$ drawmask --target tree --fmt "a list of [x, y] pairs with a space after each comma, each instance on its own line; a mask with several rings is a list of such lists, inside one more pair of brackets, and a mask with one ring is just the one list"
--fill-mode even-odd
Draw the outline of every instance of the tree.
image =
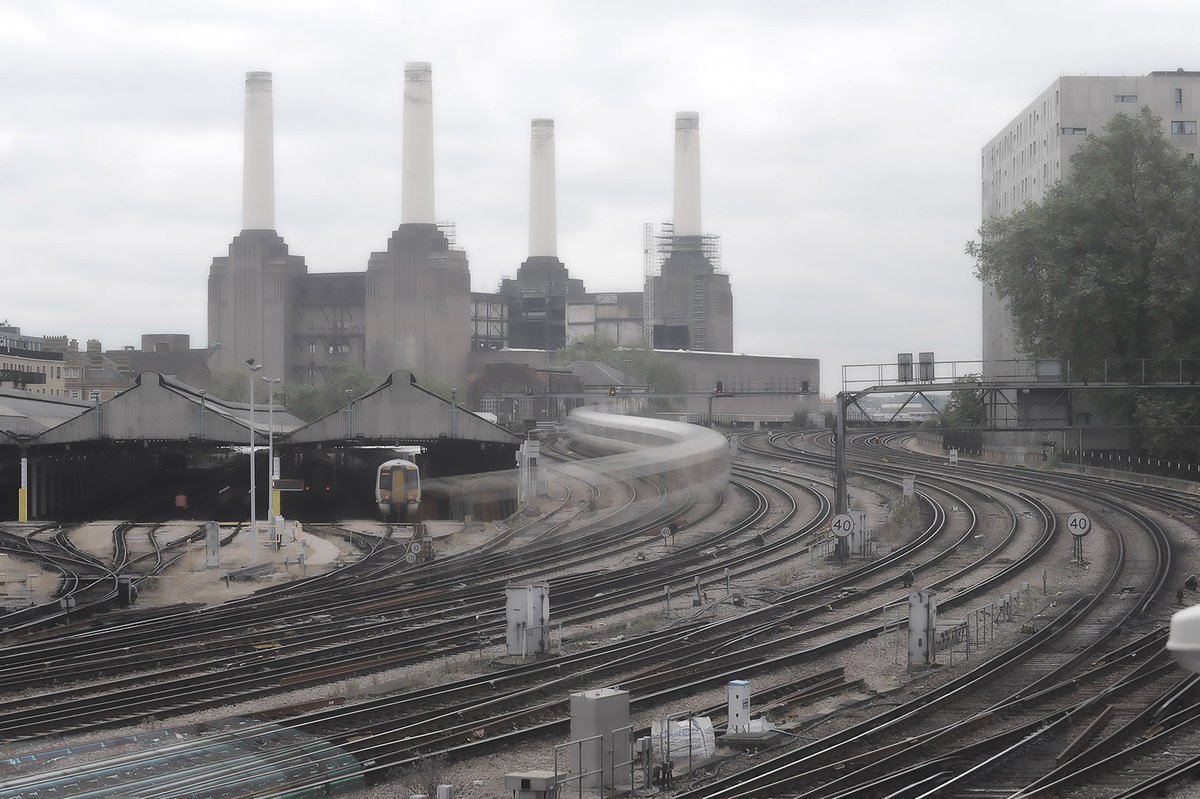
[[575, 339], [555, 353], [555, 361], [560, 365], [564, 365], [578, 361], [588, 361], [603, 362], [620, 369], [620, 363], [610, 363], [618, 349], [616, 343], [609, 339], [594, 335], [588, 335]]
[[[344, 406], [350, 399], [356, 399], [383, 381], [355, 364], [344, 364], [332, 367], [328, 370], [325, 383], [317, 385], [301, 384], [278, 384], [273, 391], [274, 401], [302, 420], [311, 421]], [[214, 371], [211, 376], [209, 393], [217, 398], [236, 403], [246, 403], [247, 374], [244, 370], [229, 369]], [[266, 403], [271, 395], [270, 387], [256, 373], [254, 382], [256, 403]]]
[[1030, 204], [1010, 216], [989, 218], [980, 229], [980, 241], [967, 244], [967, 253], [976, 259], [978, 278], [994, 284], [1010, 304], [1020, 348], [1038, 357], [1072, 358], [1073, 376], [1078, 362], [1114, 359], [1173, 358], [1200, 352], [1200, 325], [1196, 324], [1200, 286], [1200, 167], [1164, 138], [1160, 120], [1145, 107], [1138, 116], [1117, 115], [1099, 136], [1089, 136], [1072, 158], [1070, 178], [1048, 190], [1041, 204]]
[[342, 364], [331, 367], [327, 372], [325, 383], [317, 385], [297, 384], [284, 385], [276, 391], [276, 399], [285, 406], [290, 413], [306, 421], [311, 421], [343, 407], [348, 401], [356, 399], [381, 383], [381, 379], [371, 374], [356, 364]]
[[[555, 353], [555, 363], [564, 366], [577, 361], [593, 361], [600, 362], [626, 373], [627, 377], [645, 384], [655, 393], [681, 393], [686, 385], [683, 375], [677, 364], [665, 356], [650, 349], [644, 344], [618, 347], [610, 340], [594, 336], [584, 336]], [[671, 409], [670, 401], [653, 400], [649, 405], [649, 411], [654, 412]]]
[[[1196, 356], [1200, 348], [1200, 166], [1165, 139], [1159, 118], [1144, 107], [1138, 116], [1116, 115], [1100, 136], [1090, 135], [1072, 158], [1069, 179], [1047, 190], [1041, 203], [1028, 205], [1010, 216], [988, 218], [965, 251], [976, 260], [976, 277], [993, 284], [1009, 303], [1019, 347], [1037, 357], [1070, 359], [1071, 379], [1137, 380], [1142, 376], [1143, 359], [1161, 359], [1146, 371], [1146, 380], [1171, 379], [1179, 367], [1171, 359]], [[1113, 396], [1089, 396], [1087, 401], [1102, 409], [1121, 409], [1118, 415], [1139, 425], [1196, 423], [1199, 401], [1161, 399], [1113, 392]]]
[[983, 391], [978, 387], [979, 375], [964, 375], [953, 380], [957, 384], [964, 384], [964, 388], [957, 388], [952, 391], [937, 420], [937, 426], [951, 428], [977, 428], [983, 424]]
[[[246, 370], [230, 369], [213, 370], [210, 377], [209, 393], [217, 398], [231, 402], [242, 403], [247, 402], [247, 390], [248, 374]], [[266, 383], [259, 379], [261, 372], [254, 374], [255, 402], [267, 402], [269, 388]]]

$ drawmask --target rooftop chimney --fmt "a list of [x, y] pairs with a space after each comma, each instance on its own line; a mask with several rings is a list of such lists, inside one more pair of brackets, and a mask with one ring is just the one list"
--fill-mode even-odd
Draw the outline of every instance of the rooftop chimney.
[[531, 134], [529, 221], [529, 256], [557, 256], [556, 239], [556, 190], [555, 167], [554, 124], [552, 119], [533, 119]]
[[432, 100], [431, 65], [427, 62], [410, 62], [405, 65], [403, 119], [401, 223], [434, 223]]
[[247, 72], [245, 105], [243, 182], [243, 229], [274, 230], [273, 112], [272, 107], [272, 76], [270, 72]]
[[673, 233], [678, 236], [696, 236], [701, 234], [701, 204], [699, 138], [699, 114], [695, 112], [678, 112], [676, 116], [675, 133], [675, 156]]

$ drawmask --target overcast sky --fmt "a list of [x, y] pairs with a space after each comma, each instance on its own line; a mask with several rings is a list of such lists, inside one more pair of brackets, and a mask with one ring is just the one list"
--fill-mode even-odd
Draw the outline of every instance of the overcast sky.
[[821, 358], [824, 392], [837, 391], [841, 364], [891, 361], [897, 351], [934, 350], [939, 360], [980, 358], [981, 294], [962, 249], [979, 224], [981, 146], [1060, 74], [1143, 74], [1156, 69], [1200, 69], [1200, 4], [1192, 2], [696, 2], [521, 3], [517, 2], [69, 2], [0, 0], [0, 315], [30, 334], [99, 338], [107, 349], [138, 343], [142, 332], [189, 332], [195, 347], [206, 344], [206, 282], [210, 264], [240, 227], [244, 72], [274, 72], [277, 229], [311, 271], [361, 271], [399, 222], [400, 102], [405, 61], [430, 61], [433, 66], [437, 217], [457, 222], [458, 242], [469, 254], [473, 290], [490, 291], [527, 256], [528, 121], [543, 116], [556, 120], [560, 257], [589, 290], [641, 290], [641, 223], [670, 219], [673, 121], [679, 109], [701, 114], [704, 229], [722, 236], [722, 260], [734, 290], [736, 351]]

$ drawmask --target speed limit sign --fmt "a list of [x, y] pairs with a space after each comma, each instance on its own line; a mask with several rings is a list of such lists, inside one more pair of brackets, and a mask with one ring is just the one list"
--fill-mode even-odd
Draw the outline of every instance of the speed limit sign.
[[1090, 531], [1092, 524], [1088, 514], [1081, 512], [1073, 512], [1068, 517], [1067, 522], [1067, 526], [1072, 535], [1079, 537], [1086, 536]]
[[844, 538], [849, 536], [854, 532], [856, 525], [854, 518], [850, 515], [844, 513], [835, 515], [831, 521], [831, 528], [833, 535], [839, 538]]

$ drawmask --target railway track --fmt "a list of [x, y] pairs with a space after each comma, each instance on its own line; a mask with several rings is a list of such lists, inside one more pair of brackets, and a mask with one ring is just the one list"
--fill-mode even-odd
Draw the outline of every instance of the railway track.
[[[830, 674], [831, 660], [849, 660], [898, 620], [902, 573], [911, 570], [921, 586], [941, 590], [941, 608], [962, 613], [1018, 585], [1063, 551], [1059, 518], [1065, 502], [1103, 505], [1110, 543], [1095, 552], [1122, 551], [1125, 555], [1084, 575], [1092, 581], [1056, 598], [1027, 633], [1009, 632], [986, 645], [966, 665], [912, 682], [908, 704], [873, 713], [869, 708], [799, 731], [815, 740], [763, 761], [761, 778], [749, 769], [714, 781], [693, 775], [685, 796], [845, 796], [1006, 795], [1058, 778], [1102, 788], [1118, 756], [1157, 761], [1146, 745], [1135, 752], [1123, 743], [1152, 730], [1188, 730], [1194, 719], [1193, 690], [1165, 660], [1155, 619], [1164, 589], [1178, 575], [1167, 530], [1155, 530], [1155, 515], [1186, 513], [1185, 499], [1165, 496], [1134, 503], [1110, 486], [1096, 498], [1087, 484], [1052, 486], [1047, 479], [974, 468], [947, 474], [879, 444], [856, 448], [858, 474], [882, 493], [898, 484], [902, 472], [922, 468], [926, 525], [894, 553], [771, 595], [771, 601], [713, 621], [700, 616], [631, 639], [449, 683], [438, 691], [416, 691], [333, 707], [270, 715], [176, 753], [193, 766], [170, 778], [133, 760], [121, 774], [161, 796], [275, 795], [371, 781], [437, 753], [458, 761], [528, 740], [551, 740], [565, 734], [565, 694], [570, 690], [612, 683], [632, 690], [636, 712], [645, 718], [667, 702], [712, 692], [730, 678], [755, 675], [757, 699], [787, 706], [786, 697], [828, 696], [861, 684], [841, 673], [816, 690], [804, 680]], [[566, 559], [575, 575], [551, 580], [556, 611], [582, 621], [621, 611], [617, 593], [627, 589], [634, 604], [669, 581], [719, 593], [727, 571], [735, 581], [799, 558], [820, 564], [829, 493], [812, 470], [827, 468], [827, 459], [777, 443], [761, 451], [793, 462], [796, 475], [748, 464], [735, 469], [733, 490], [755, 511], [744, 514], [744, 525], [689, 536], [666, 570], [639, 561], [606, 574], [589, 574], [586, 552]], [[408, 610], [438, 614], [438, 562], [406, 575], [410, 589], [429, 588]], [[112, 778], [117, 764], [106, 764], [53, 775], [59, 788]], [[1100, 704], [1110, 708], [1103, 726], [1061, 764], [1054, 763], [1063, 748], [1100, 717]], [[1126, 769], [1128, 791], [1160, 778], [1139, 767]], [[552, 548], [579, 536], [548, 530], [529, 539]], [[263, 594], [263, 607], [277, 607], [304, 591], [282, 589]], [[0, 790], [35, 790], [43, 776], [0, 785]], [[246, 747], [270, 750], [274, 779]], [[372, 582], [389, 585], [384, 556], [377, 555]], [[811, 674], [772, 681], [770, 676], [798, 669]], [[362, 642], [377, 638], [381, 627], [364, 630]], [[466, 560], [447, 569], [460, 581]], [[253, 598], [238, 602], [238, 610], [255, 609]], [[352, 598], [342, 608], [351, 615], [357, 606]], [[805, 450], [823, 448], [809, 438]]]
[[[1146, 729], [1144, 708], [1157, 712], [1162, 702], [1194, 703], [1194, 679], [1182, 678], [1161, 649], [1162, 630], [1146, 635], [1147, 645], [1134, 646], [1142, 661], [1105, 653], [1103, 648], [1148, 611], [1171, 571], [1170, 543], [1160, 525], [1140, 510], [1114, 499], [1110, 488], [1102, 499], [1075, 486], [1063, 489], [1066, 494], [1100, 503], [1123, 513], [1142, 534], [1137, 556], [1126, 555], [1124, 534], [1118, 533], [1120, 555], [1103, 591], [1073, 606], [1071, 623], [1063, 629], [1057, 649], [1042, 647], [1025, 657], [1019, 674], [1007, 679], [990, 670], [959, 688], [971, 698], [952, 707], [937, 689], [915, 699], [912, 713], [885, 712], [857, 725], [744, 771], [721, 782], [707, 783], [684, 796], [838, 796], [1041, 795], [1038, 791], [1078, 784], [1088, 771], [1101, 791], [1114, 780], [1114, 772], [1104, 774], [1101, 764], [1112, 767], [1113, 755], [1099, 761], [1094, 752], [1104, 749], [1086, 740], [1113, 717], [1141, 718], [1102, 738], [1107, 748]], [[1110, 598], [1126, 596], [1113, 587], [1132, 579], [1145, 588], [1136, 601]], [[1127, 563], [1155, 563], [1154, 569], [1135, 577], [1126, 571]], [[881, 731], [898, 726], [895, 744], [882, 739]], [[1130, 673], [1114, 681], [1112, 664], [1122, 664]], [[848, 748], [851, 743], [872, 745], [870, 756]], [[1071, 744], [1077, 744], [1066, 765], [1056, 763]], [[1130, 790], [1143, 790], [1158, 778], [1146, 777]], [[1097, 685], [1096, 672], [1104, 674], [1111, 684]], [[1106, 707], [1105, 719], [1098, 719], [1097, 708]], [[979, 728], [968, 745], [969, 727]], [[1092, 657], [1099, 657], [1100, 667], [1090, 666]], [[1127, 643], [1113, 651], [1133, 651]], [[1175, 773], [1184, 768], [1176, 758]], [[1046, 707], [1052, 697], [1059, 705]], [[1081, 770], [1088, 761], [1098, 764]], [[923, 465], [910, 461], [906, 467]]]

